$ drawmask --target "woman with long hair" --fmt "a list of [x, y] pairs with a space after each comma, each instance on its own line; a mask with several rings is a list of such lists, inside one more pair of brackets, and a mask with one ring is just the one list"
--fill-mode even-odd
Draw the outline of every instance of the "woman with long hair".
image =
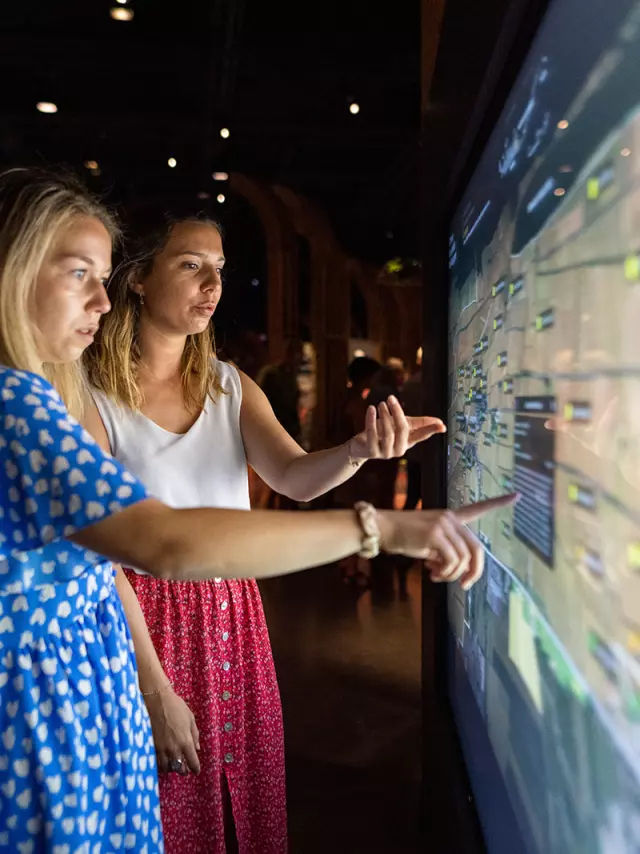
[[[445, 430], [438, 418], [406, 419], [395, 397], [367, 412], [365, 429], [342, 446], [308, 455], [277, 421], [263, 392], [245, 374], [215, 358], [211, 320], [222, 294], [223, 250], [220, 228], [212, 220], [189, 218], [165, 223], [141, 241], [130, 262], [113, 281], [113, 308], [84, 359], [97, 407], [85, 424], [102, 446], [135, 473], [153, 494], [174, 507], [202, 505], [250, 510], [247, 464], [274, 490], [297, 501], [309, 501], [348, 479], [368, 459], [401, 456], [409, 446]], [[139, 600], [138, 608], [127, 589], [120, 590], [136, 645], [143, 691], [147, 695], [161, 771], [181, 771], [160, 777], [161, 804], [168, 851], [178, 854], [221, 854], [227, 850], [225, 836], [244, 854], [281, 854], [287, 847], [283, 732], [280, 700], [267, 629], [257, 585], [247, 577], [194, 584], [169, 582], [127, 567], [126, 574]]]
[[[433, 572], [449, 577], [481, 571], [482, 553], [475, 539], [464, 532], [464, 511], [451, 526], [443, 513], [416, 515], [409, 525], [395, 515], [358, 512], [283, 515], [285, 527], [269, 512], [249, 514], [232, 510], [175, 510], [150, 497], [141, 482], [98, 446], [75, 418], [82, 415], [85, 389], [76, 363], [110, 307], [105, 288], [111, 269], [112, 242], [117, 230], [110, 215], [74, 179], [31, 170], [13, 170], [0, 176], [0, 851], [21, 854], [41, 852], [163, 852], [155, 754], [147, 710], [140, 691], [129, 631], [115, 586], [112, 559], [175, 580], [279, 574], [339, 558], [374, 543], [392, 550], [405, 550], [434, 559]], [[458, 536], [464, 537], [466, 552], [456, 546]]]

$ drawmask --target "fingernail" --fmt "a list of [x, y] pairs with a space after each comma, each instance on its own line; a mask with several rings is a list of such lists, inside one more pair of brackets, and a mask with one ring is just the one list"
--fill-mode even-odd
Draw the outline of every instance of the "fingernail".
[[397, 399], [394, 395], [390, 395], [388, 399], [391, 404], [395, 405], [399, 404]]

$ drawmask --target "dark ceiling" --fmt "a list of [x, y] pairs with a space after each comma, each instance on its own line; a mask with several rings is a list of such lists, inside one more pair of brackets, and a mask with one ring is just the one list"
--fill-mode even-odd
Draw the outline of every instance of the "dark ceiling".
[[[125, 206], [143, 198], [182, 195], [195, 201], [198, 191], [219, 192], [211, 177], [213, 170], [236, 171], [289, 186], [309, 196], [326, 210], [347, 253], [379, 262], [397, 254], [419, 254], [418, 190], [420, 106], [420, 2], [408, 0], [391, 5], [354, 0], [326, 0], [321, 4], [257, 0], [129, 0], [126, 7], [134, 11], [133, 22], [113, 21], [109, 15], [117, 0], [28, 0], [3, 5], [0, 38], [0, 71], [4, 83], [0, 104], [0, 164], [29, 161], [63, 162], [80, 169], [85, 160], [98, 160], [102, 175], [89, 181]], [[54, 116], [36, 112], [37, 101], [54, 101], [60, 110]], [[350, 98], [358, 102], [362, 112], [354, 116], [349, 111]], [[226, 142], [218, 133], [225, 125], [232, 133]], [[167, 167], [169, 156], [179, 161], [175, 170]]]

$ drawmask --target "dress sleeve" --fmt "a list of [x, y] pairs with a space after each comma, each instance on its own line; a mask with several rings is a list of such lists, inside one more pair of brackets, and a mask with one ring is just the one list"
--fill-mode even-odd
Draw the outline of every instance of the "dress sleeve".
[[117, 461], [103, 451], [77, 421], [70, 416], [57, 392], [42, 378], [19, 371], [0, 369], [0, 554], [11, 549], [27, 551], [66, 537], [147, 497], [145, 487]]

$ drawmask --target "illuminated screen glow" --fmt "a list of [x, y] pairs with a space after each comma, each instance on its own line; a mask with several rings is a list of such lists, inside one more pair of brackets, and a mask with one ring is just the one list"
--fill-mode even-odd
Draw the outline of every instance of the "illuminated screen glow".
[[[524, 496], [517, 506], [484, 519], [475, 528], [487, 549], [487, 567], [482, 581], [466, 596], [457, 586], [449, 592], [450, 623], [454, 637], [449, 687], [489, 854], [638, 854], [640, 850], [640, 3], [629, 0], [555, 0], [551, 5], [451, 225], [449, 247], [450, 285], [450, 334], [448, 486], [451, 507], [516, 489]], [[512, 842], [504, 836], [509, 815], [513, 818]]]

